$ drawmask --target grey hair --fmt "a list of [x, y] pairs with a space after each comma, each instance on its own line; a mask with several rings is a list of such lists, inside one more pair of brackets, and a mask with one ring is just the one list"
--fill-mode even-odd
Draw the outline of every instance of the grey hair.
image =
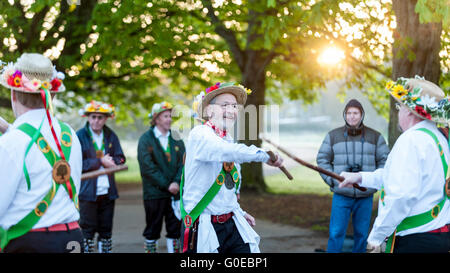
[[210, 100], [209, 104], [207, 105], [206, 106], [203, 110], [202, 108], [203, 115], [202, 115], [203, 117], [202, 118], [208, 121], [211, 117], [212, 116], [207, 116], [206, 113], [208, 106], [212, 104], [215, 104], [217, 97], [214, 97], [214, 98]]

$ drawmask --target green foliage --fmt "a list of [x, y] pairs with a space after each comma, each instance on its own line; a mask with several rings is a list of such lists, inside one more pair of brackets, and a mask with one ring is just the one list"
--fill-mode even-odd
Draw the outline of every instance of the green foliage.
[[415, 12], [419, 14], [419, 18], [421, 23], [434, 22], [442, 22], [444, 28], [450, 27], [450, 4], [448, 0], [418, 0], [415, 8]]
[[[170, 0], [147, 1], [139, 0], [80, 1], [78, 5], [69, 5], [67, 0], [37, 0], [28, 5], [17, 1], [0, 1], [0, 37], [4, 38], [0, 46], [0, 59], [7, 61], [15, 60], [22, 52], [45, 52], [66, 75], [65, 85], [70, 91], [58, 96], [65, 104], [60, 108], [78, 108], [83, 103], [92, 99], [108, 101], [118, 107], [118, 121], [126, 123], [132, 122], [131, 116], [145, 117], [154, 102], [168, 100], [176, 104], [190, 103], [195, 95], [215, 82], [225, 80], [242, 81], [257, 76], [247, 69], [254, 64], [265, 76], [265, 89], [252, 95], [263, 96], [266, 90], [266, 100], [280, 102], [284, 99], [302, 99], [306, 104], [319, 99], [317, 89], [324, 87], [327, 81], [341, 79], [346, 87], [358, 86], [364, 89], [374, 103], [385, 101], [379, 97], [385, 80], [391, 76], [393, 14], [390, 1], [288, 0], [284, 1], [228, 0], [221, 1], [195, 0], [186, 1]], [[446, 22], [448, 10], [443, 5], [445, 1], [419, 1], [416, 8], [425, 20], [430, 19], [430, 11]], [[316, 61], [325, 47], [336, 46], [345, 52], [345, 58], [339, 65], [324, 65]], [[7, 99], [9, 94], [1, 92], [0, 97]], [[375, 106], [382, 112], [385, 106], [380, 104]], [[448, 67], [448, 62], [443, 61], [443, 67]]]

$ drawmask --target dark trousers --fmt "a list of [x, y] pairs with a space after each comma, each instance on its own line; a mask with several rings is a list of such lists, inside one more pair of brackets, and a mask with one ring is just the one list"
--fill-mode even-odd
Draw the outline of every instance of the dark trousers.
[[396, 236], [395, 240], [394, 249], [393, 253], [448, 253], [450, 250], [450, 231], [445, 233], [420, 233], [412, 234], [404, 236]]
[[78, 253], [83, 253], [83, 239], [81, 230], [79, 228], [74, 230], [64, 231], [57, 231], [29, 232], [22, 236], [10, 241], [4, 250], [5, 253], [71, 253], [69, 252]]
[[90, 201], [80, 200], [79, 204], [80, 210], [80, 226], [82, 229], [83, 235], [85, 239], [94, 239], [95, 233], [99, 233], [99, 238], [104, 239], [110, 239], [112, 235], [113, 219], [114, 214], [115, 200], [109, 200], [108, 195], [100, 195], [102, 196], [97, 196], [97, 200], [94, 202]]
[[[224, 223], [212, 223], [215, 230], [219, 243], [218, 253], [250, 253], [250, 248], [249, 244], [244, 242], [237, 228], [233, 219], [230, 219]], [[190, 230], [188, 240], [188, 249], [185, 253], [197, 253], [198, 227], [198, 218], [193, 226]], [[184, 224], [182, 226], [181, 245], [183, 248], [184, 242]]]
[[163, 217], [164, 219], [167, 233], [166, 238], [176, 239], [180, 237], [180, 230], [181, 222], [175, 215], [171, 203], [172, 201], [170, 197], [169, 198], [165, 198], [148, 200], [144, 200], [144, 205], [146, 216], [146, 226], [144, 230], [143, 235], [147, 240], [155, 240], [159, 239], [162, 227]]

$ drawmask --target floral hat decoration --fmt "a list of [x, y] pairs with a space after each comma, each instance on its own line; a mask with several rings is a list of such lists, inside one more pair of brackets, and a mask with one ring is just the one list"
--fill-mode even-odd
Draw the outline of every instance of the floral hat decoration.
[[396, 101], [408, 107], [408, 108], [412, 113], [421, 118], [430, 120], [439, 124], [447, 124], [450, 119], [450, 102], [441, 88], [432, 82], [426, 80], [422, 77], [416, 75], [415, 78], [404, 78], [402, 77], [398, 78], [396, 82], [390, 81], [386, 84], [386, 88]]
[[63, 72], [58, 72], [49, 59], [41, 54], [33, 53], [23, 53], [18, 59], [16, 63], [10, 62], [0, 70], [0, 84], [8, 89], [28, 93], [38, 93], [44, 89], [52, 93], [56, 93], [65, 91], [65, 87], [63, 83], [65, 76]]
[[156, 124], [155, 123], [155, 120], [159, 114], [160, 114], [165, 111], [171, 110], [173, 109], [173, 105], [171, 103], [164, 101], [160, 103], [156, 103], [153, 105], [151, 113], [148, 115], [151, 120], [152, 125]]
[[237, 84], [233, 82], [229, 82], [223, 83], [217, 82], [216, 84], [207, 88], [195, 97], [192, 107], [193, 111], [197, 113], [201, 117], [203, 116], [202, 109], [204, 109], [210, 102], [213, 99], [217, 96], [225, 93], [229, 93], [233, 94], [236, 98], [238, 104], [244, 105], [247, 99], [247, 96], [251, 94], [253, 90], [246, 88], [240, 84]]
[[83, 107], [85, 108], [80, 109], [79, 114], [83, 117], [85, 117], [89, 114], [94, 113], [99, 113], [104, 114], [112, 118], [114, 118], [115, 112], [115, 107], [111, 104], [109, 104], [93, 100], [92, 101], [88, 103]]

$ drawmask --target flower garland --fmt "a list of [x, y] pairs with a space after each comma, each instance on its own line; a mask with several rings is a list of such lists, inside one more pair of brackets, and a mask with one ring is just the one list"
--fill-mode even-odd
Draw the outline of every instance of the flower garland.
[[[450, 102], [448, 98], [445, 98], [437, 102], [435, 98], [428, 95], [422, 95], [422, 87], [416, 87], [411, 90], [408, 85], [408, 78], [399, 77], [396, 82], [392, 81], [387, 82], [386, 88], [390, 94], [402, 102], [408, 107], [424, 118], [430, 120], [439, 121], [437, 120], [443, 119], [447, 120], [450, 119]], [[424, 78], [416, 75], [414, 79], [420, 79], [424, 80]]]
[[196, 113], [201, 102], [206, 95], [214, 91], [223, 87], [230, 86], [236, 86], [245, 90], [246, 94], [249, 95], [252, 93], [252, 89], [246, 88], [240, 84], [230, 83], [223, 83], [217, 82], [216, 84], [205, 89], [205, 91], [200, 92], [200, 94], [195, 97], [192, 106], [192, 110]]
[[167, 102], [164, 101], [164, 102], [154, 104], [151, 112], [148, 116], [149, 118], [153, 118], [155, 115], [160, 113], [166, 110], [168, 110], [173, 109], [173, 105], [171, 103]]
[[41, 89], [46, 89], [54, 92], [58, 92], [60, 88], [65, 77], [64, 73], [58, 72], [54, 68], [54, 73], [53, 78], [49, 81], [41, 81], [37, 79], [30, 79], [23, 74], [20, 70], [14, 69], [13, 63], [9, 63], [3, 70], [5, 71], [3, 75], [5, 82], [12, 87], [23, 88], [27, 91], [32, 92], [37, 92]]
[[115, 112], [115, 108], [112, 104], [108, 104], [92, 100], [90, 103], [86, 104], [84, 108], [82, 109], [80, 109], [80, 115], [84, 117], [85, 115], [86, 117], [86, 113], [92, 113], [96, 112], [100, 113], [109, 114], [112, 116], [110, 117], [114, 117]]

